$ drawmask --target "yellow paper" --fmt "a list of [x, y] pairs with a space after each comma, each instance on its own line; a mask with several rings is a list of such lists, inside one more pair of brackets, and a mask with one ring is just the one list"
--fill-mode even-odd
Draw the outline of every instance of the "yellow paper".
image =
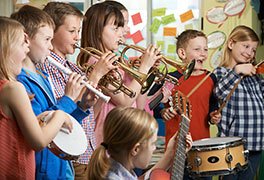
[[152, 17], [159, 16], [164, 16], [166, 13], [166, 8], [160, 8], [156, 9], [153, 9], [152, 12]]
[[159, 19], [155, 18], [154, 18], [153, 22], [150, 28], [150, 31], [154, 33], [157, 33], [159, 28], [161, 24], [161, 21]]
[[176, 53], [176, 45], [173, 44], [169, 44], [167, 50], [168, 53]]
[[190, 23], [191, 24], [186, 24], [185, 26], [185, 30], [189, 29], [193, 29], [193, 25]]
[[170, 23], [177, 21], [176, 20], [174, 16], [174, 14], [172, 14], [162, 17], [162, 24], [166, 25]]
[[156, 43], [157, 47], [160, 47], [162, 51], [164, 50], [165, 46], [165, 42], [163, 41], [157, 41]]
[[192, 10], [190, 10], [180, 15], [180, 18], [182, 23], [187, 21], [193, 18], [194, 16]]
[[176, 32], [176, 27], [164, 27], [163, 34], [163, 36], [176, 36], [176, 34], [177, 30]]

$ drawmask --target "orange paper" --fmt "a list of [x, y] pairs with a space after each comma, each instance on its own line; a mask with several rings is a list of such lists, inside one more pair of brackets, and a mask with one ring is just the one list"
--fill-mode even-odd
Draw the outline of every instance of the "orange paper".
[[176, 31], [177, 33], [176, 28], [177, 27], [164, 27], [163, 32], [163, 36], [176, 36]]
[[180, 18], [182, 23], [187, 21], [193, 18], [194, 18], [194, 16], [192, 10], [190, 10], [180, 15]]
[[140, 13], [137, 13], [131, 16], [133, 23], [133, 25], [138, 25], [136, 24], [142, 23], [142, 19]]

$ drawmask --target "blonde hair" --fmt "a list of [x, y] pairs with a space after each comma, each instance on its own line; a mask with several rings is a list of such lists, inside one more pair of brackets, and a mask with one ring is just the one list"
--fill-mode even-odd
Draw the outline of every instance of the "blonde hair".
[[223, 55], [221, 61], [220, 66], [227, 67], [231, 64], [231, 49], [229, 49], [228, 45], [230, 41], [239, 42], [248, 41], [252, 41], [259, 42], [259, 39], [256, 33], [250, 28], [246, 26], [242, 25], [235, 27], [231, 32], [224, 46], [223, 51]]
[[91, 158], [90, 162], [88, 166], [88, 179], [105, 179], [111, 164], [110, 165], [110, 160], [106, 153], [108, 153], [111, 157], [116, 156], [120, 156], [120, 154], [127, 154], [127, 156], [136, 143], [142, 142], [151, 138], [154, 133], [157, 132], [158, 126], [156, 121], [153, 116], [142, 110], [130, 107], [117, 107], [110, 111], [106, 118], [104, 126], [104, 140], [103, 144], [99, 146], [94, 152]]
[[0, 16], [0, 63], [0, 79], [5, 79], [9, 80], [12, 78], [8, 64], [10, 60], [10, 55], [12, 52], [13, 47], [17, 44], [18, 38], [19, 40], [24, 32], [24, 29], [22, 25], [18, 22], [7, 17]]

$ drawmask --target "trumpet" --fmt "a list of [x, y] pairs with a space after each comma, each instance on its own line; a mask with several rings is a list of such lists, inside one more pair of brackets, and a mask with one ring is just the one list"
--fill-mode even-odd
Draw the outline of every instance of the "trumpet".
[[[110, 99], [110, 97], [105, 95], [101, 92], [99, 91], [95, 88], [86, 82], [84, 81], [81, 82], [90, 90], [105, 101], [106, 102], [108, 102]], [[64, 72], [65, 74], [69, 75], [73, 72], [71, 70], [65, 67], [61, 64], [56, 61], [49, 56], [47, 56], [47, 60], [52, 64]]]
[[[124, 92], [125, 94], [132, 98], [135, 97], [136, 93], [124, 85], [122, 81], [122, 77], [120, 73], [116, 70], [112, 70], [112, 72], [107, 73], [99, 82], [99, 86], [100, 86], [114, 93], [115, 94], [119, 92], [120, 91]], [[100, 51], [94, 48], [90, 47], [83, 48], [76, 45], [75, 46], [75, 47], [80, 49], [80, 53], [77, 58], [77, 66], [83, 70], [86, 74], [92, 71], [94, 65], [88, 65], [88, 63], [87, 62], [83, 62], [81, 58], [83, 54], [84, 55], [87, 54], [99, 60], [103, 53]], [[149, 85], [144, 85], [146, 81], [147, 77], [148, 76], [142, 73], [138, 72], [137, 72], [131, 69], [124, 64], [123, 64], [118, 61], [114, 62], [125, 71], [129, 73], [131, 75], [143, 86], [147, 86]], [[115, 89], [110, 89], [108, 85], [112, 85]], [[115, 73], [118, 78], [113, 77], [113, 73]]]
[[[195, 65], [195, 61], [194, 60], [186, 66], [186, 65], [181, 62], [170, 59], [164, 56], [163, 55], [160, 61], [165, 65], [164, 73], [160, 72], [157, 68], [152, 68], [153, 73], [156, 77], [158, 79], [154, 80], [158, 83], [160, 83], [164, 80], [174, 84], [178, 84], [178, 79], [168, 74], [168, 65], [170, 65], [174, 67], [178, 70], [180, 70], [183, 72], [183, 76], [185, 80], [188, 79], [191, 74], [193, 70]], [[121, 58], [123, 61], [124, 63], [124, 59], [126, 51], [130, 49], [130, 48], [140, 52], [143, 53], [144, 53], [146, 49], [135, 45], [128, 45], [121, 41], [119, 41], [119, 45], [121, 45], [125, 46], [125, 47], [121, 53]], [[134, 62], [130, 63], [133, 64], [133, 63]]]

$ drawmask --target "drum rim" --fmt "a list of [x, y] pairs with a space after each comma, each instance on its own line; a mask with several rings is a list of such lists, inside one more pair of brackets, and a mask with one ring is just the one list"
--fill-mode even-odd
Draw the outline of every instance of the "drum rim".
[[230, 168], [228, 171], [227, 169], [223, 170], [207, 171], [200, 172], [198, 171], [194, 171], [188, 170], [188, 171], [190, 175], [190, 176], [195, 177], [208, 177], [222, 175], [227, 175], [236, 174], [237, 172], [242, 171], [248, 168], [248, 161], [246, 161], [246, 163], [244, 165], [240, 166], [241, 170], [237, 167], [233, 168]]
[[[240, 139], [235, 141], [234, 141], [221, 144], [217, 144], [211, 145], [213, 144], [205, 145], [193, 145], [190, 151], [202, 151], [213, 150], [217, 150], [224, 149], [228, 147], [235, 147], [241, 145], [245, 145], [245, 139], [241, 137], [237, 137], [235, 137]], [[221, 137], [216, 137], [212, 138], [206, 138], [201, 140], [205, 140], [212, 139], [218, 138], [216, 139], [221, 138], [223, 138]], [[224, 138], [232, 138], [234, 137], [222, 137]]]

